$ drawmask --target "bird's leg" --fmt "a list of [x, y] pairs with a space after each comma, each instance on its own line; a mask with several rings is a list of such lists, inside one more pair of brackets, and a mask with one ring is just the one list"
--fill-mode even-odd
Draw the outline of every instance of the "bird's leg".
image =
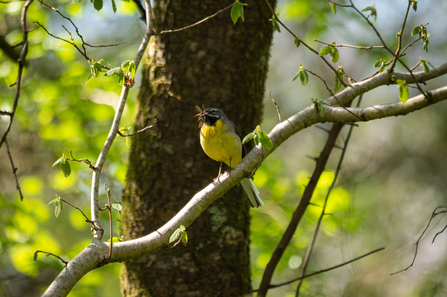
[[222, 174], [221, 175], [222, 166], [222, 162], [220, 162], [220, 166], [218, 176], [214, 179], [212, 180], [215, 181], [217, 180], [219, 182], [221, 181], [219, 179]]

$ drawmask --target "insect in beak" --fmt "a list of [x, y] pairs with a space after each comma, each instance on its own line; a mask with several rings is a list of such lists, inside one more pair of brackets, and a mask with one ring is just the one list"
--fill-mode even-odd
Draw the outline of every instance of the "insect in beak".
[[199, 127], [200, 129], [203, 124], [204, 118], [208, 113], [205, 112], [205, 108], [203, 105], [202, 108], [196, 105], [196, 107], [195, 105], [196, 109], [200, 112], [193, 117], [198, 117], [199, 125]]

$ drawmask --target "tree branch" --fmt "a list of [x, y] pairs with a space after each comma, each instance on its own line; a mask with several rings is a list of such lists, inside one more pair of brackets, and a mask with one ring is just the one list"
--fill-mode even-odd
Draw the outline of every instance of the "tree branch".
[[[91, 198], [91, 217], [97, 227], [102, 229], [100, 225], [99, 216], [99, 209], [98, 198], [100, 175], [107, 155], [119, 130], [119, 126], [122, 115], [130, 89], [124, 84], [120, 97], [113, 122], [107, 138], [103, 148], [94, 167], [97, 169], [93, 171], [92, 179]], [[145, 0], [146, 10], [146, 19], [149, 20], [146, 25], [146, 31], [134, 61], [136, 69], [138, 69], [138, 67], [153, 31], [152, 10], [149, 0]], [[102, 234], [99, 232], [95, 231], [94, 236], [94, 240], [101, 240]]]
[[6, 138], [12, 125], [15, 113], [17, 108], [20, 95], [20, 91], [22, 79], [23, 70], [26, 63], [26, 56], [28, 52], [28, 31], [26, 21], [26, 17], [28, 9], [31, 4], [33, 0], [27, 0], [22, 8], [21, 19], [21, 24], [23, 35], [23, 39], [21, 43], [22, 45], [22, 50], [19, 59], [17, 60], [19, 65], [18, 68], [18, 72], [16, 81], [14, 85], [16, 86], [16, 92], [14, 100], [12, 109], [9, 113], [9, 118], [10, 116], [9, 122], [5, 131], [0, 141], [0, 149], [6, 140]]

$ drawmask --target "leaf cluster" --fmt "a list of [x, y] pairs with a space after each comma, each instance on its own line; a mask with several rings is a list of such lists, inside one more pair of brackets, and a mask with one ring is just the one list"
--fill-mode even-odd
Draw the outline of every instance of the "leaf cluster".
[[247, 143], [253, 139], [257, 146], [260, 142], [264, 148], [268, 150], [272, 149], [273, 144], [269, 137], [267, 133], [261, 130], [261, 128], [258, 124], [254, 131], [245, 136], [242, 142], [242, 144], [243, 144]]

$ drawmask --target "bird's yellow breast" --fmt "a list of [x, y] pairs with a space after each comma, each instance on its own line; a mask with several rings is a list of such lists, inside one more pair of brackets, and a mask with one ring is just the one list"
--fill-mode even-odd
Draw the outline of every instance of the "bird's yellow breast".
[[224, 162], [229, 166], [233, 167], [241, 161], [242, 155], [242, 145], [239, 137], [230, 123], [225, 123], [220, 119], [212, 126], [203, 124], [200, 131], [200, 139], [201, 145], [206, 154], [212, 159], [219, 162]]

